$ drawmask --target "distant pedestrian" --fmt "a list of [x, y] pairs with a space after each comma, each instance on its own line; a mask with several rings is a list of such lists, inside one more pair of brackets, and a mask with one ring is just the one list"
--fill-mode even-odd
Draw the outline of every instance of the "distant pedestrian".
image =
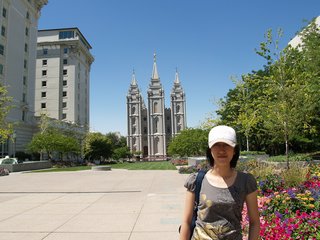
[[[245, 202], [247, 206], [249, 219], [249, 240], [255, 240], [259, 238], [260, 225], [257, 200], [257, 186], [255, 178], [250, 174], [235, 170], [236, 165], [239, 158], [240, 151], [236, 139], [236, 134], [234, 129], [223, 125], [212, 128], [209, 133], [208, 140], [207, 158], [211, 168], [205, 175], [201, 184], [199, 205], [195, 206], [195, 198], [196, 178], [198, 173], [191, 174], [186, 181], [185, 186], [187, 189], [184, 214], [180, 234], [180, 240], [186, 240], [219, 239], [242, 240], [241, 222], [242, 218], [242, 209]], [[194, 230], [190, 229], [194, 208], [197, 207], [197, 218]]]

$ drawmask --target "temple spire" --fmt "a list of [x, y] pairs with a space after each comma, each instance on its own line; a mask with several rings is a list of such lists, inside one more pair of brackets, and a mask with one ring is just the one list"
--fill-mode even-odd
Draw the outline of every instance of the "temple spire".
[[152, 79], [159, 79], [158, 71], [157, 70], [156, 59], [156, 55], [154, 52], [154, 62], [153, 66]]
[[176, 67], [176, 71], [174, 83], [176, 84], [180, 84], [179, 76], [177, 68]]
[[136, 86], [137, 84], [137, 82], [135, 76], [135, 72], [133, 68], [132, 80], [131, 81], [131, 85]]

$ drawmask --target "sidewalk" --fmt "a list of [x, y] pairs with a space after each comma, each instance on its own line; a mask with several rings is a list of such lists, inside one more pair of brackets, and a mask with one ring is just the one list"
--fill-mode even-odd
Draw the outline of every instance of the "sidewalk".
[[77, 172], [33, 173], [12, 173], [8, 176], [0, 177], [0, 240], [38, 240], [42, 239], [49, 240], [80, 240], [84, 239], [103, 240], [144, 240], [148, 239], [157, 240], [177, 240], [179, 236], [177, 231], [181, 221], [185, 193], [184, 182], [188, 175], [180, 174], [176, 171], [131, 171], [125, 170], [97, 171], [89, 170]]

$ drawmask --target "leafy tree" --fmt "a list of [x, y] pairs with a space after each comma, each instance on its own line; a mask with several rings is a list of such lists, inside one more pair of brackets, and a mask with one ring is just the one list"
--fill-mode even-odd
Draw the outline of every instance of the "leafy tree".
[[116, 149], [117, 148], [126, 146], [126, 138], [122, 136], [118, 133], [112, 132], [106, 134], [106, 137], [110, 139], [112, 146], [113, 149]]
[[111, 140], [107, 137], [100, 133], [88, 133], [85, 139], [84, 146], [84, 150], [85, 158], [89, 160], [101, 159], [101, 157], [105, 158], [109, 158], [111, 156], [112, 152], [112, 144]]
[[190, 156], [195, 156], [204, 155], [206, 151], [208, 142], [207, 144], [208, 131], [200, 129], [194, 128], [187, 128], [189, 129], [182, 130], [177, 136], [173, 138], [169, 144], [168, 149], [168, 151], [169, 155]]
[[126, 146], [122, 146], [124, 147], [119, 147], [114, 150], [112, 156], [113, 159], [118, 160], [122, 158], [126, 158], [130, 156], [131, 154], [130, 149]]
[[12, 124], [11, 124], [6, 121], [6, 117], [10, 109], [11, 108], [9, 104], [12, 100], [12, 98], [7, 96], [7, 91], [5, 87], [0, 83], [0, 141], [3, 141], [7, 139], [12, 133]]
[[320, 30], [319, 26], [315, 22], [315, 18], [311, 22], [300, 34], [302, 42], [297, 48], [300, 53], [301, 51], [302, 59], [302, 63], [301, 68], [304, 72], [305, 92], [306, 96], [308, 99], [308, 106], [303, 107], [308, 107], [309, 115], [307, 116], [309, 120], [308, 123], [309, 131], [306, 135], [307, 138], [314, 139], [314, 142], [319, 143], [320, 141], [319, 130], [320, 132], [320, 100], [319, 96], [320, 90], [320, 73], [319, 69], [320, 63]]
[[[269, 76], [264, 77], [268, 84], [265, 92], [267, 96], [263, 111], [265, 125], [271, 135], [276, 139], [282, 138], [285, 144], [285, 150], [287, 158], [287, 166], [289, 169], [289, 162], [288, 158], [289, 154], [289, 141], [293, 139], [307, 125], [308, 107], [309, 103], [306, 92], [305, 76], [302, 71], [301, 62], [302, 56], [300, 52], [289, 47], [279, 52], [278, 41], [273, 39], [272, 31], [270, 29], [267, 33], [266, 42], [262, 43], [260, 49], [257, 53], [267, 59], [269, 72]], [[278, 32], [278, 36], [281, 37], [282, 31]], [[272, 50], [271, 46], [275, 46]]]
[[49, 160], [51, 160], [53, 155], [53, 152], [59, 152], [62, 159], [63, 154], [70, 153], [70, 152], [79, 153], [80, 149], [80, 145], [76, 139], [72, 137], [66, 136], [56, 131], [52, 130], [49, 130], [42, 133], [40, 132], [34, 135], [31, 142], [29, 143], [28, 147], [27, 147], [29, 151], [34, 152], [38, 152], [40, 153], [45, 152], [49, 158]]
[[252, 73], [243, 75], [241, 81], [237, 81], [234, 89], [229, 90], [225, 98], [220, 100], [219, 104], [219, 108], [216, 112], [219, 118], [209, 121], [218, 124], [224, 124], [235, 126], [241, 142], [243, 135], [246, 139], [248, 149], [250, 138], [250, 144], [257, 148], [254, 150], [266, 150], [273, 153], [280, 153], [279, 150], [284, 149], [288, 157], [289, 147], [293, 149], [306, 149], [301, 145], [319, 147], [320, 137], [318, 133], [320, 130], [320, 73], [319, 69], [320, 61], [320, 30], [313, 20], [300, 34], [302, 43], [295, 48], [288, 46], [282, 50], [279, 49], [279, 43], [283, 32], [280, 29], [275, 39], [271, 30], [267, 31], [265, 41], [261, 43], [259, 48], [256, 53], [266, 59], [266, 63], [261, 70], [256, 71], [252, 71]]
[[[252, 130], [257, 124], [259, 120], [259, 110], [252, 100], [250, 98], [250, 94], [249, 90], [246, 86], [245, 82], [241, 82], [236, 86], [239, 90], [240, 94], [240, 103], [241, 101], [239, 112], [237, 119], [237, 122], [240, 127], [241, 131], [244, 133], [246, 139], [246, 143], [247, 151], [251, 150], [250, 149], [249, 144], [249, 140], [250, 134]], [[243, 78], [247, 78], [244, 75]]]

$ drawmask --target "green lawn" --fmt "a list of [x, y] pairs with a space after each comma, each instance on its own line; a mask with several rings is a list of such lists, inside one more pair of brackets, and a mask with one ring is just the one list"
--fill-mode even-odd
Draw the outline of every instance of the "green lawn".
[[[110, 164], [112, 170], [113, 169], [118, 169], [139, 170], [177, 170], [175, 166], [169, 161], [162, 161], [160, 162], [143, 162], [127, 163], [129, 162], [124, 163]], [[69, 171], [73, 171], [90, 170], [92, 166], [77, 166], [79, 167], [74, 167], [54, 168], [54, 167], [50, 169], [32, 171], [35, 172], [54, 172]]]
[[169, 161], [163, 161], [159, 162], [145, 162], [127, 163], [129, 162], [123, 163], [109, 165], [112, 167], [110, 168], [119, 169], [138, 170], [176, 170], [176, 167]]

